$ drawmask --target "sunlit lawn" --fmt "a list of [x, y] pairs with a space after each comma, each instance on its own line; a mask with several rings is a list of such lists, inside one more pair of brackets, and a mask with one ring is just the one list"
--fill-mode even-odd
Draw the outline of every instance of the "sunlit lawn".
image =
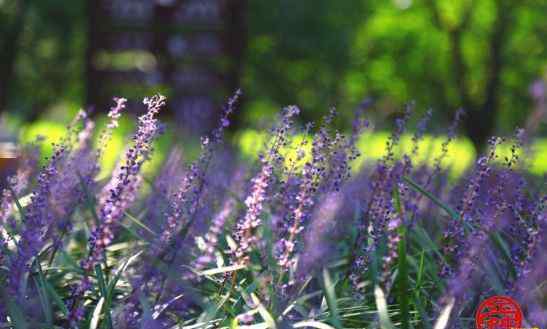
[[[47, 138], [43, 144], [44, 156], [51, 152], [51, 143], [60, 140], [66, 131], [65, 126], [61, 123], [49, 121], [38, 121], [23, 128], [19, 137], [23, 143], [33, 142], [38, 135]], [[471, 165], [475, 158], [475, 151], [470, 141], [466, 138], [459, 138], [450, 143], [448, 155], [443, 162], [443, 165], [449, 167], [454, 176], [460, 175]], [[355, 171], [366, 161], [380, 159], [384, 153], [386, 142], [389, 136], [387, 132], [366, 132], [357, 143], [363, 156], [357, 160], [353, 167]], [[103, 175], [111, 171], [119, 157], [128, 138], [130, 138], [133, 126], [129, 120], [121, 120], [119, 129], [117, 129], [108, 147], [102, 163]], [[245, 130], [236, 134], [233, 139], [240, 149], [243, 157], [249, 159], [254, 159], [267, 138], [267, 134], [252, 130]], [[534, 141], [531, 146], [530, 150], [534, 154], [526, 165], [530, 173], [537, 175], [543, 175], [547, 170], [547, 138], [541, 138]], [[426, 135], [419, 143], [419, 153], [417, 161], [432, 166], [435, 158], [439, 155], [445, 136], [436, 136]], [[168, 129], [167, 133], [162, 136], [156, 144], [156, 154], [146, 166], [145, 172], [152, 173], [161, 165], [170, 146], [175, 140], [172, 132]], [[397, 154], [402, 154], [412, 149], [412, 134], [404, 134], [402, 138]], [[198, 152], [198, 146], [194, 143], [190, 142], [183, 145], [185, 155], [189, 160]], [[299, 144], [304, 136], [298, 135], [293, 141], [293, 149], [287, 155], [287, 159], [294, 158]], [[510, 145], [504, 144], [499, 149], [500, 160], [509, 152]], [[102, 127], [104, 120], [99, 120], [98, 127]], [[307, 147], [311, 147], [309, 142]]]

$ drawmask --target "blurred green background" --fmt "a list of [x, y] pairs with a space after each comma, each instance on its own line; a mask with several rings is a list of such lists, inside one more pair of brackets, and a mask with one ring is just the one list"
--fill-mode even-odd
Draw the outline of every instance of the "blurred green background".
[[97, 115], [107, 112], [112, 95], [128, 97], [138, 113], [138, 100], [159, 90], [170, 98], [165, 119], [180, 131], [193, 130], [199, 134], [210, 129], [224, 99], [240, 86], [245, 93], [244, 101], [234, 120], [234, 135], [244, 151], [250, 149], [255, 131], [269, 125], [282, 106], [295, 103], [302, 108], [302, 121], [317, 120], [333, 105], [339, 109], [340, 117], [336, 122], [340, 129], [349, 127], [355, 111], [364, 100], [375, 100], [368, 114], [379, 130], [389, 130], [394, 118], [400, 115], [405, 102], [415, 101], [417, 112], [424, 113], [429, 107], [435, 111], [429, 134], [443, 135], [456, 109], [463, 107], [467, 112], [462, 129], [462, 151], [471, 160], [491, 134], [509, 135], [517, 125], [539, 138], [536, 149], [535, 172], [541, 174], [547, 168], [545, 135], [547, 62], [547, 0], [396, 0], [374, 1], [352, 0], [280, 0], [276, 1], [234, 0], [0, 0], [0, 110], [4, 123], [1, 129], [29, 141], [36, 132], [53, 137], [62, 133], [62, 127], [78, 109], [94, 107]]

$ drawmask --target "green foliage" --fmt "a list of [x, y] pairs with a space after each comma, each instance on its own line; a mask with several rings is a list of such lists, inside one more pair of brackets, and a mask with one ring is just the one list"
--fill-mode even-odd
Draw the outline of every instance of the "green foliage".
[[[501, 82], [496, 92], [501, 108], [495, 124], [508, 133], [516, 124], [523, 125], [533, 106], [528, 87], [536, 79], [546, 77], [547, 57], [542, 42], [547, 36], [547, 30], [542, 18], [547, 12], [547, 5], [540, 1], [511, 2], [491, 0], [471, 1], [409, 1], [401, 0], [373, 2], [356, 1], [282, 1], [274, 3], [255, 1], [250, 2], [250, 36], [244, 85], [253, 106], [247, 113], [249, 120], [268, 113], [271, 109], [286, 104], [294, 103], [302, 105], [307, 120], [327, 111], [324, 104], [333, 104], [345, 109], [355, 108], [366, 96], [378, 97], [381, 116], [390, 115], [401, 104], [413, 99], [421, 106], [436, 108], [436, 120], [447, 120], [455, 108], [467, 105], [458, 87], [458, 79], [463, 79], [470, 104], [481, 103], [486, 98], [485, 91], [492, 69], [491, 49], [494, 26], [504, 11], [510, 11], [501, 47], [502, 67], [500, 73]], [[451, 33], [457, 28], [461, 28], [461, 46], [465, 72], [455, 72]], [[468, 10], [470, 14], [469, 22], [462, 25]], [[311, 5], [314, 14], [307, 14]]]
[[[41, 144], [41, 151], [44, 156], [50, 156], [53, 150], [52, 142], [61, 140], [66, 132], [66, 127], [62, 124], [56, 121], [40, 120], [25, 126], [21, 131], [19, 138], [22, 144], [27, 144], [36, 141], [37, 136], [41, 136], [45, 139]], [[119, 126], [114, 133], [105, 150], [105, 154], [101, 160], [101, 172], [98, 179], [103, 179], [112, 172], [113, 168], [120, 159], [120, 155], [124, 153], [124, 148], [127, 144], [128, 134], [134, 127], [133, 120], [126, 117], [122, 117], [119, 122]], [[154, 145], [156, 149], [156, 156], [146, 163], [143, 170], [148, 174], [156, 172], [163, 162], [167, 153], [169, 148], [172, 144], [174, 137], [173, 132], [167, 132], [158, 138]], [[100, 118], [96, 124], [100, 127], [106, 125], [106, 118]]]
[[[459, 138], [450, 145], [448, 155], [443, 165], [450, 170], [453, 177], [461, 176], [472, 165], [475, 158], [475, 151], [469, 139]], [[356, 172], [368, 161], [380, 159], [384, 155], [386, 142], [389, 136], [387, 132], [364, 133], [357, 145], [362, 152], [363, 156], [355, 162], [353, 167]], [[251, 159], [260, 150], [266, 140], [267, 134], [252, 130], [243, 130], [234, 137], [244, 157]], [[444, 135], [438, 136], [425, 135], [418, 143], [420, 149], [424, 150], [412, 160], [419, 164], [426, 164], [431, 167], [435, 166], [433, 160], [440, 154], [441, 145], [445, 139]], [[528, 170], [533, 174], [540, 176], [547, 170], [547, 159], [544, 155], [547, 151], [547, 139], [536, 139], [528, 151], [532, 154], [527, 161]], [[404, 134], [401, 138], [399, 149], [400, 153], [409, 152], [412, 147], [412, 134]], [[293, 147], [284, 154], [288, 160], [296, 158], [296, 147], [302, 139], [302, 135], [298, 135], [291, 140]], [[501, 144], [498, 149], [499, 158], [501, 159], [510, 154], [510, 144]]]
[[[279, 106], [295, 103], [302, 105], [304, 121], [316, 119], [327, 110], [324, 104], [340, 106], [344, 123], [352, 116], [351, 111], [367, 96], [378, 98], [377, 115], [383, 117], [393, 115], [400, 104], [415, 99], [420, 107], [432, 107], [437, 110], [435, 120], [445, 122], [456, 107], [465, 106], [471, 111], [485, 100], [487, 85], [494, 66], [492, 45], [496, 38], [494, 34], [498, 23], [503, 25], [500, 53], [499, 85], [495, 92], [500, 109], [495, 118], [495, 126], [506, 133], [516, 125], [523, 125], [534, 107], [529, 91], [530, 84], [537, 79], [546, 78], [547, 58], [543, 41], [547, 36], [547, 25], [543, 23], [547, 8], [544, 1], [471, 0], [459, 1], [437, 0], [414, 1], [410, 0], [375, 1], [350, 0], [344, 1], [315, 0], [311, 1], [249, 1], [246, 15], [248, 32], [241, 84], [248, 97], [242, 115], [244, 124], [253, 124], [272, 117]], [[0, 4], [0, 21], [9, 23], [0, 27], [0, 36], [8, 35], [10, 26], [15, 20], [16, 3], [23, 2], [29, 6], [24, 19], [24, 29], [17, 45], [18, 49], [13, 78], [10, 82], [8, 110], [33, 119], [58, 107], [63, 111], [75, 108], [84, 103], [86, 79], [85, 58], [87, 42], [87, 16], [86, 1], [34, 0], [2, 0]], [[97, 64], [100, 68], [126, 69], [135, 67], [147, 73], [158, 64], [158, 59], [149, 51], [126, 51], [118, 54], [98, 53]], [[112, 86], [125, 95], [138, 95], [149, 92], [149, 85]], [[461, 51], [462, 68], [455, 66], [454, 31], [460, 33], [457, 40]], [[169, 94], [169, 86], [154, 86]], [[465, 86], [461, 90], [459, 80]]]

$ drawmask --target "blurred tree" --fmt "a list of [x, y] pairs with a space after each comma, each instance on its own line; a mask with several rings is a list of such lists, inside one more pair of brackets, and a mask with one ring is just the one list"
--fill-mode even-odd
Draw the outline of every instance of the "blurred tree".
[[[98, 4], [100, 0], [0, 0], [0, 71], [0, 109], [7, 108], [30, 118], [44, 109], [55, 107], [75, 107], [103, 96], [106, 100], [117, 94], [137, 99], [158, 89], [171, 97], [173, 108], [177, 107], [175, 100], [192, 91], [188, 86], [197, 86], [189, 76], [190, 69], [199, 67], [200, 74], [191, 74], [194, 79], [213, 76], [220, 83], [197, 87], [195, 97], [207, 92], [216, 103], [241, 83], [247, 97], [247, 104], [242, 116], [243, 124], [271, 118], [281, 105], [296, 103], [302, 107], [304, 120], [313, 120], [322, 115], [331, 104], [342, 109], [343, 122], [352, 116], [351, 112], [366, 96], [377, 99], [376, 114], [382, 116], [397, 115], [402, 103], [415, 99], [419, 109], [434, 107], [436, 121], [446, 121], [458, 107], [465, 107], [468, 113], [465, 129], [479, 148], [486, 136], [496, 132], [507, 133], [517, 125], [524, 125], [534, 105], [528, 88], [536, 79], [547, 78], [547, 22], [547, 2], [538, 0], [400, 0], [378, 1], [354, 0], [251, 1], [239, 0], [152, 0], [104, 1], [127, 18], [118, 18], [112, 29]], [[200, 19], [210, 3], [218, 3], [223, 25], [183, 23], [185, 18]], [[107, 84], [103, 83], [103, 73], [118, 77]], [[126, 81], [136, 78], [136, 83], [119, 83], [120, 76]], [[204, 102], [196, 102], [198, 110], [205, 107]], [[216, 50], [227, 56], [215, 56]], [[128, 10], [130, 3], [140, 3]]]
[[543, 40], [547, 40], [547, 1], [473, 0], [452, 1], [446, 0], [336, 1], [318, 0], [312, 2], [307, 1], [251, 2], [249, 48], [243, 86], [250, 98], [247, 119], [252, 121], [283, 104], [296, 103], [302, 106], [307, 120], [326, 110], [329, 105], [336, 105], [343, 109], [352, 109], [368, 96], [376, 97], [380, 116], [395, 114], [404, 102], [415, 99], [421, 109], [434, 107], [436, 121], [447, 121], [458, 107], [464, 107], [468, 113], [464, 128], [478, 149], [485, 143], [485, 138], [499, 130], [507, 133], [517, 125], [523, 125], [533, 106], [527, 89], [533, 81], [547, 73], [547, 52]]
[[19, 49], [19, 42], [21, 34], [27, 14], [28, 8], [28, 3], [23, 0], [11, 1], [0, 8], [0, 21], [3, 22], [0, 26], [0, 34], [2, 38], [0, 40], [0, 49], [3, 49], [0, 53], [0, 114], [4, 109], [8, 99], [9, 86], [14, 74], [14, 70], [17, 53]]
[[96, 107], [100, 112], [105, 111], [110, 105], [113, 96], [127, 97], [132, 102], [141, 98], [143, 94], [151, 94], [160, 82], [157, 59], [152, 51], [154, 41], [153, 34], [154, 10], [155, 0], [86, 0], [86, 20], [87, 44], [85, 62], [85, 104], [90, 107]]
[[179, 124], [187, 130], [201, 135], [209, 131], [215, 126], [218, 110], [227, 96], [239, 88], [243, 55], [246, 45], [246, 0], [162, 0], [156, 5], [154, 31], [154, 53], [158, 59], [162, 79], [170, 90], [169, 102]]
[[87, 79], [87, 104], [107, 108], [111, 95], [124, 95], [131, 99], [140, 99], [142, 95], [160, 91], [168, 95], [170, 109], [178, 123], [189, 131], [200, 134], [210, 130], [216, 121], [215, 113], [226, 96], [238, 87], [241, 68], [242, 53], [245, 47], [245, 34], [246, 0], [88, 0], [88, 47], [86, 59]]
[[311, 120], [319, 117], [331, 104], [344, 105], [345, 89], [342, 77], [352, 71], [351, 53], [352, 43], [356, 36], [358, 26], [370, 13], [371, 5], [364, 1], [331, 1], [327, 0], [299, 1], [281, 0], [276, 2], [254, 1], [249, 2], [249, 41], [243, 81], [244, 89], [250, 100], [246, 118], [247, 122], [270, 116], [281, 106], [295, 103], [302, 107], [303, 120]]
[[[478, 1], [471, 0], [465, 1], [457, 22], [452, 21], [448, 15], [444, 15], [440, 6], [433, 0], [426, 0], [426, 4], [429, 8], [436, 28], [447, 35], [449, 42], [449, 46], [453, 84], [456, 90], [459, 101], [467, 112], [467, 117], [465, 121], [465, 129], [478, 150], [486, 143], [487, 139], [495, 133], [496, 120], [500, 107], [500, 89], [502, 81], [501, 76], [505, 67], [509, 64], [506, 54], [510, 33], [514, 27], [515, 13], [519, 4], [509, 0], [497, 0], [493, 2], [493, 9], [495, 13], [490, 27], [489, 36], [485, 36], [484, 42], [485, 46], [485, 51], [482, 70], [483, 74], [481, 86], [473, 92], [469, 75], [470, 68], [467, 64], [464, 52], [464, 33], [470, 33], [471, 18]], [[445, 88], [448, 82], [443, 84], [441, 88]], [[445, 96], [447, 91], [441, 90]]]
[[68, 104], [81, 104], [83, 83], [83, 43], [84, 39], [83, 28], [84, 10], [82, 1], [46, 0], [0, 0], [0, 55], [2, 59], [0, 65], [2, 72], [0, 76], [0, 95], [4, 94], [0, 109], [9, 110], [29, 120], [34, 119], [47, 108], [60, 106], [66, 108]]

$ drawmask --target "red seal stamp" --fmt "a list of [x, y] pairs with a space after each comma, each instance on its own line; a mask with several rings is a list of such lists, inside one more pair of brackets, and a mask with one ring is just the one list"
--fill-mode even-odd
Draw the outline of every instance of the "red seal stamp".
[[523, 315], [519, 305], [515, 300], [507, 296], [492, 296], [482, 302], [477, 309], [475, 317], [476, 325], [476, 329], [503, 329], [520, 328], [522, 325], [522, 321]]

